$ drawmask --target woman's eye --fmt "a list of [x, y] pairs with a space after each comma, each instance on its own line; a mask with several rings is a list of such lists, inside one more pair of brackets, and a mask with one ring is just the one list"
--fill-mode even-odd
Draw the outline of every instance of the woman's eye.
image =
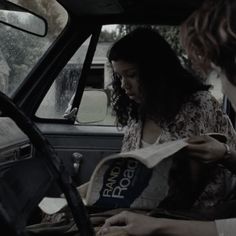
[[126, 75], [126, 76], [130, 78], [131, 78], [137, 77], [137, 72], [131, 72]]

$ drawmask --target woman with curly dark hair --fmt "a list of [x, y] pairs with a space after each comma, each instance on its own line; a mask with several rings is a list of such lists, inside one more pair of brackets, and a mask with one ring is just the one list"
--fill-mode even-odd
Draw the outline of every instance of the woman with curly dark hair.
[[210, 94], [209, 90], [210, 86], [203, 83], [201, 79], [193, 75], [181, 65], [180, 60], [165, 39], [154, 29], [141, 27], [133, 31], [114, 43], [108, 53], [108, 59], [111, 65], [113, 74], [113, 84], [112, 103], [117, 119], [117, 126], [126, 126], [122, 151], [126, 151], [142, 147], [145, 144], [161, 143], [172, 140], [210, 132], [218, 132], [225, 133], [225, 127], [230, 127], [231, 132], [230, 137], [235, 135], [227, 116], [223, 115], [221, 108], [215, 98]]
[[[138, 28], [116, 42], [112, 47], [108, 53], [108, 57], [113, 69], [113, 88], [114, 90], [112, 98], [117, 118], [118, 123], [123, 126], [127, 124], [129, 117], [136, 119], [145, 119], [145, 116], [156, 121], [167, 120], [169, 121], [174, 118], [184, 103], [188, 101], [192, 94], [199, 91], [207, 91], [210, 86], [204, 84], [197, 78], [184, 69], [175, 53], [167, 42], [160, 36], [158, 32], [149, 28]], [[129, 85], [129, 81], [138, 81], [137, 93], [139, 101], [130, 94]], [[125, 72], [116, 71], [116, 67], [124, 67], [128, 68], [121, 68]]]

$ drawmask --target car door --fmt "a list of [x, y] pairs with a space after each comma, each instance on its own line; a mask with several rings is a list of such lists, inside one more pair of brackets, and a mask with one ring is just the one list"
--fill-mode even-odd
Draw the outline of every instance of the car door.
[[[115, 117], [112, 111], [110, 99], [111, 91], [111, 72], [106, 58], [106, 54], [112, 42], [101, 42], [98, 40], [92, 62], [88, 69], [84, 84], [84, 88], [81, 89], [81, 75], [85, 65], [86, 56], [91, 45], [93, 36], [89, 36], [82, 45], [78, 49], [59, 74], [36, 111], [34, 118], [39, 128], [48, 139], [57, 152], [59, 157], [62, 159], [71, 175], [74, 176], [75, 181], [79, 185], [88, 181], [97, 163], [103, 158], [109, 155], [120, 151], [123, 134], [123, 131], [118, 129], [115, 124]], [[66, 112], [70, 114], [70, 109], [73, 104], [78, 103], [81, 90], [82, 90], [82, 96], [77, 116], [66, 115]]]

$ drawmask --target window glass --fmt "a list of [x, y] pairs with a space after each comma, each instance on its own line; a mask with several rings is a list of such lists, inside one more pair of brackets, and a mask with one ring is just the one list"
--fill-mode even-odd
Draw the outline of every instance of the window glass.
[[[114, 125], [115, 118], [112, 112], [110, 101], [111, 91], [111, 74], [110, 67], [107, 61], [106, 55], [109, 48], [116, 38], [114, 32], [117, 26], [111, 25], [109, 26], [104, 26], [99, 39], [87, 79], [86, 80], [86, 91], [83, 95], [80, 108], [78, 112], [78, 118], [76, 122], [82, 125]], [[80, 75], [90, 40], [90, 37], [77, 51], [67, 64], [53, 84], [41, 104], [36, 114], [36, 116], [40, 118], [59, 119], [66, 119], [70, 118], [70, 113], [71, 108], [78, 83]], [[94, 102], [98, 105], [92, 108], [91, 103], [93, 98], [94, 95]], [[104, 100], [104, 92], [106, 95], [107, 101]], [[101, 111], [103, 111], [104, 117], [101, 116]], [[103, 91], [103, 95], [96, 92], [100, 92]], [[81, 117], [83, 117], [81, 123], [79, 121]], [[92, 116], [95, 120], [91, 119]], [[67, 116], [68, 112], [69, 116]]]
[[[104, 96], [95, 94], [95, 92], [93, 96], [97, 98], [94, 100], [97, 105], [93, 110], [93, 117], [101, 117], [101, 112], [104, 108], [100, 106], [106, 106], [106, 115], [104, 115], [103, 119], [97, 119], [92, 122], [88, 115], [87, 123], [85, 118], [81, 124], [86, 125], [96, 125], [115, 126], [115, 117], [112, 112], [111, 101], [110, 97], [112, 88], [111, 87], [111, 69], [109, 64], [107, 60], [107, 53], [110, 47], [114, 41], [117, 37], [116, 31], [117, 25], [106, 25], [108, 26], [103, 26], [96, 49], [88, 77], [86, 80], [86, 90], [93, 90], [102, 91], [106, 94], [107, 98], [107, 103], [102, 102]], [[83, 104], [89, 103], [91, 98], [85, 93], [82, 98]], [[84, 118], [85, 110], [79, 109], [78, 113], [78, 118], [77, 122], [80, 121], [79, 117], [83, 116]]]
[[[66, 11], [62, 7], [56, 0], [39, 0], [35, 1], [15, 0], [13, 2], [20, 5], [45, 18], [48, 23], [48, 34], [44, 37], [39, 37], [2, 24], [0, 24], [0, 42], [1, 40], [0, 49], [0, 90], [10, 96], [14, 93], [38, 61], [65, 26], [68, 18]], [[31, 27], [39, 27], [39, 25], [28, 22]], [[6, 14], [5, 17], [12, 17], [12, 14]], [[17, 19], [11, 19], [11, 21], [17, 21]], [[29, 22], [32, 18], [27, 18]]]
[[88, 48], [91, 37], [85, 41], [85, 42], [73, 56], [67, 64], [60, 73], [57, 78], [52, 85], [47, 94], [43, 100], [35, 116], [42, 118], [57, 119], [64, 119], [64, 115], [66, 111], [73, 101], [73, 95], [75, 94], [78, 83], [82, 68]]

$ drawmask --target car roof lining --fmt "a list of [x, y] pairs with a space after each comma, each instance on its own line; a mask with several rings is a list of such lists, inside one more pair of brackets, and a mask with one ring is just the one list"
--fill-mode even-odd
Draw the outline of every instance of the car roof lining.
[[189, 16], [204, 0], [164, 0], [160, 1], [156, 0], [93, 0], [56, 0], [61, 4], [75, 17], [84, 18], [91, 20], [95, 18], [101, 21], [105, 21], [115, 23], [129, 23], [127, 22], [136, 23], [147, 23], [170, 24], [175, 25], [179, 24]]

